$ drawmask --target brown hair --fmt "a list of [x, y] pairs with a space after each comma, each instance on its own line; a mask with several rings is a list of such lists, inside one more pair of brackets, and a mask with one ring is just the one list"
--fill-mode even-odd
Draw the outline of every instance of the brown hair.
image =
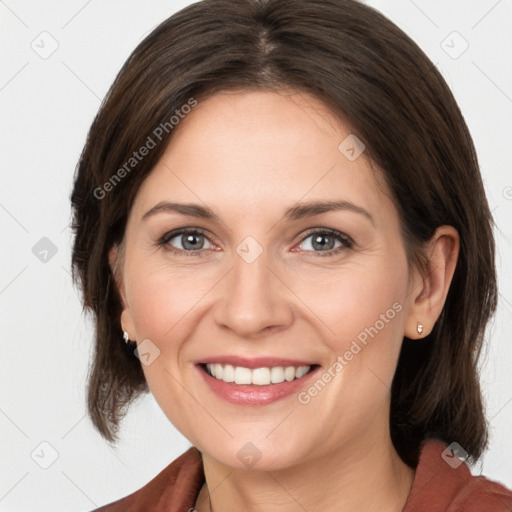
[[[434, 65], [409, 37], [377, 11], [354, 0], [206, 0], [188, 6], [164, 21], [137, 47], [121, 69], [92, 124], [78, 164], [72, 196], [74, 240], [72, 260], [74, 280], [82, 287], [84, 309], [92, 311], [95, 322], [95, 348], [88, 378], [87, 409], [94, 424], [104, 438], [114, 443], [125, 409], [140, 394], [149, 390], [139, 361], [123, 342], [120, 323], [121, 303], [108, 260], [108, 250], [122, 241], [128, 214], [137, 191], [162, 154], [172, 134], [170, 118], [188, 102], [230, 89], [291, 90], [313, 94], [343, 119], [349, 121], [352, 131], [366, 144], [366, 154], [382, 172], [400, 216], [409, 262], [425, 270], [421, 250], [439, 225], [453, 225], [460, 235], [459, 259], [443, 311], [429, 336], [423, 341], [404, 340], [392, 387], [390, 425], [393, 443], [404, 461], [415, 466], [421, 441], [435, 437], [450, 443], [456, 440], [475, 461], [487, 445], [487, 427], [484, 415], [477, 366], [486, 325], [496, 306], [497, 291], [491, 214], [487, 203], [471, 136], [451, 91]], [[126, 166], [134, 151], [146, 144], [150, 136], [156, 144], [143, 159]], [[166, 126], [158, 140], [154, 134], [158, 126]], [[122, 178], [112, 185], [114, 174]]]

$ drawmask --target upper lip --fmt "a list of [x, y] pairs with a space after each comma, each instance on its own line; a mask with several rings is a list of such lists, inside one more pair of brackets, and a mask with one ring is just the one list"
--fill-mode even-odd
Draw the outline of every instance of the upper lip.
[[316, 364], [310, 361], [291, 359], [287, 358], [269, 357], [248, 358], [244, 357], [229, 355], [222, 356], [214, 356], [202, 359], [195, 364], [229, 364], [235, 367], [243, 367], [251, 369], [266, 367], [287, 367], [291, 366], [295, 367], [306, 366], [312, 366]]

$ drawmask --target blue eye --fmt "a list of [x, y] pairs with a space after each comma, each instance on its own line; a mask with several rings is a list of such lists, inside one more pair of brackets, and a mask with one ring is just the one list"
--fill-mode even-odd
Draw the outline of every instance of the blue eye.
[[[188, 256], [202, 256], [204, 253], [203, 249], [211, 248], [211, 244], [204, 233], [196, 228], [186, 228], [165, 234], [159, 241], [159, 245], [163, 246], [167, 249], [175, 253], [184, 254]], [[177, 247], [170, 242], [175, 239], [181, 247]], [[205, 240], [210, 246], [205, 247]]]
[[[211, 249], [213, 245], [203, 231], [197, 228], [185, 228], [167, 233], [158, 240], [158, 245], [178, 255], [193, 256], [203, 256], [207, 253], [202, 249]], [[299, 246], [303, 252], [311, 253], [315, 256], [333, 256], [344, 250], [352, 248], [354, 244], [350, 237], [338, 231], [324, 228], [309, 232], [302, 236]], [[310, 248], [303, 248], [306, 244]]]
[[[344, 234], [335, 230], [325, 229], [311, 232], [302, 237], [299, 247], [304, 245], [306, 240], [312, 239], [307, 244], [311, 249], [302, 249], [308, 252], [313, 252], [315, 256], [331, 256], [338, 253], [342, 250], [351, 248], [353, 245], [351, 238]], [[335, 246], [337, 241], [339, 245]]]

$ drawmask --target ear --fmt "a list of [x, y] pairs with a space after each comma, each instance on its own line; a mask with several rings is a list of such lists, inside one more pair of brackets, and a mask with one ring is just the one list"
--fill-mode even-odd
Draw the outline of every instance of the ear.
[[[407, 310], [404, 333], [407, 338], [414, 339], [421, 339], [428, 335], [432, 330], [443, 309], [456, 266], [458, 258], [460, 243], [457, 230], [451, 226], [445, 225], [439, 227], [427, 244], [428, 265], [423, 274], [418, 269], [414, 270], [408, 291]], [[418, 329], [418, 323], [423, 327]]]
[[121, 300], [122, 311], [120, 321], [122, 330], [128, 332], [130, 340], [137, 340], [133, 320], [126, 294], [122, 264], [123, 257], [121, 254], [122, 250], [117, 244], [110, 249], [108, 256], [109, 263]]

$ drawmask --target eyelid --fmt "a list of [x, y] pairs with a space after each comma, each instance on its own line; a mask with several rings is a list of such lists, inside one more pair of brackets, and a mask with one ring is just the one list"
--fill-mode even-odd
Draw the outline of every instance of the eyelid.
[[299, 241], [301, 242], [310, 236], [316, 234], [327, 234], [338, 237], [352, 244], [354, 243], [350, 236], [349, 236], [344, 233], [334, 229], [330, 228], [312, 228], [299, 236]]
[[355, 244], [352, 238], [344, 233], [331, 228], [311, 228], [311, 229], [300, 235], [298, 244], [299, 246], [308, 238], [316, 234], [325, 234], [333, 237], [337, 239], [341, 242], [342, 246], [325, 251], [301, 251], [315, 256], [333, 256], [344, 250], [352, 248]]
[[[201, 257], [205, 256], [206, 250], [204, 249], [191, 250], [189, 251], [177, 248], [170, 245], [170, 240], [186, 234], [199, 234], [204, 236], [208, 241], [211, 244], [215, 247], [217, 245], [209, 239], [210, 237], [207, 231], [201, 228], [195, 227], [185, 227], [179, 228], [167, 232], [162, 236], [160, 237], [155, 245], [156, 246], [179, 256], [184, 256]], [[215, 248], [210, 250], [216, 250]]]
[[170, 240], [176, 237], [181, 235], [190, 233], [195, 234], [197, 233], [205, 236], [209, 240], [209, 235], [207, 231], [201, 228], [193, 227], [185, 227], [183, 228], [178, 228], [167, 232], [162, 236], [161, 236], [159, 240], [168, 242]]

